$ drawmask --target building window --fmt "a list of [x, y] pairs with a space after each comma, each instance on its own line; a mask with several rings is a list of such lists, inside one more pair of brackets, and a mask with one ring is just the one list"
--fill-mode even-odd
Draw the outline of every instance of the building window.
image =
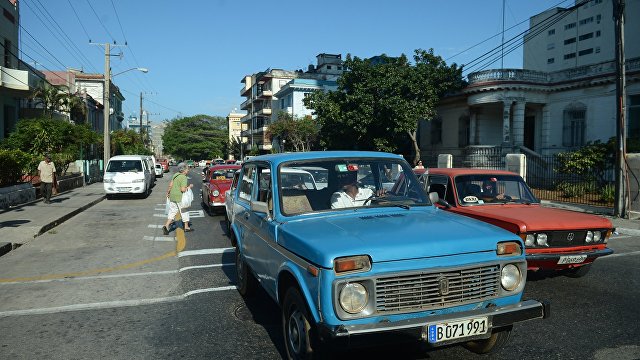
[[327, 69], [330, 70], [332, 69], [332, 66], [331, 65], [327, 65]]
[[555, 61], [555, 59], [553, 58], [548, 58], [547, 60], [547, 64], [553, 64]]
[[599, 24], [601, 21], [601, 16], [599, 13], [596, 17], [596, 22]]
[[571, 23], [564, 26], [565, 30], [568, 30], [576, 27], [576, 23], [574, 22], [575, 23]]
[[551, 50], [555, 48], [555, 44], [553, 43], [549, 43], [547, 46], [547, 50]]
[[342, 70], [342, 66], [337, 66], [337, 70]]
[[469, 145], [470, 135], [470, 118], [467, 114], [458, 118], [458, 147], [462, 148]]
[[4, 17], [8, 19], [11, 23], [15, 24], [15, 19], [14, 15], [9, 12], [8, 10], [4, 9], [3, 8], [3, 13]]
[[595, 49], [595, 53], [600, 53], [600, 48], [598, 45]]
[[576, 42], [576, 38], [574, 36], [573, 38], [565, 39], [564, 41], [564, 45], [568, 45], [569, 44], [574, 43]]
[[640, 141], [640, 95], [630, 95], [628, 103], [628, 121], [627, 119], [628, 130], [627, 134], [629, 139], [635, 140], [636, 142]]
[[594, 36], [599, 37], [601, 36], [601, 31], [599, 30], [597, 32], [596, 30], [596, 35]]
[[588, 48], [590, 49], [586, 49], [579, 51], [578, 55], [580, 56], [589, 55], [587, 54], [592, 54], [593, 52], [593, 48]]
[[548, 30], [548, 36], [554, 35], [555, 33], [555, 29], [550, 29], [552, 30]]
[[581, 41], [589, 39], [593, 37], [593, 32], [589, 32], [591, 33], [587, 33], [579, 36], [579, 41]]
[[568, 108], [564, 111], [563, 130], [563, 146], [568, 147], [576, 147], [583, 146], [585, 143], [584, 134], [585, 136], [585, 122], [586, 108], [582, 105]]
[[575, 52], [573, 53], [569, 53], [564, 55], [564, 58], [565, 60], [574, 58], [576, 57], [576, 53]]
[[10, 53], [11, 49], [11, 41], [7, 39], [4, 39], [4, 67], [9, 68], [11, 68], [11, 55]]
[[442, 142], [442, 120], [440, 117], [436, 117], [430, 121], [430, 127], [431, 145], [435, 145], [443, 143]]
[[593, 17], [588, 17], [590, 18], [586, 18], [579, 21], [579, 25], [585, 25], [594, 21]]

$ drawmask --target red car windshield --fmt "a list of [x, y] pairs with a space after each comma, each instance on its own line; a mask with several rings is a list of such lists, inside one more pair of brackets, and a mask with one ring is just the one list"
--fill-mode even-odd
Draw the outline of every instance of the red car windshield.
[[514, 175], [476, 174], [478, 175], [463, 175], [455, 177], [455, 182], [458, 198], [461, 205], [465, 206], [474, 205], [489, 205], [513, 202], [520, 203], [538, 203], [539, 201], [534, 195], [521, 177]]

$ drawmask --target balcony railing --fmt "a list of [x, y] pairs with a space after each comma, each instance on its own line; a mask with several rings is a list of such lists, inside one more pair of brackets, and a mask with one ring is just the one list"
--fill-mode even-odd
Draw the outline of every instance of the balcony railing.
[[[545, 72], [523, 69], [494, 69], [470, 73], [467, 77], [470, 85], [476, 85], [489, 82], [533, 82], [543, 84], [552, 84], [556, 83], [606, 75], [615, 75], [616, 65], [615, 61], [609, 61], [590, 65], [582, 66], [560, 71], [552, 72]], [[625, 68], [627, 72], [640, 70], [640, 57], [626, 60]]]
[[29, 71], [13, 69], [0, 66], [0, 86], [16, 90], [27, 91], [34, 88], [38, 87], [38, 86], [42, 80], [33, 73]]

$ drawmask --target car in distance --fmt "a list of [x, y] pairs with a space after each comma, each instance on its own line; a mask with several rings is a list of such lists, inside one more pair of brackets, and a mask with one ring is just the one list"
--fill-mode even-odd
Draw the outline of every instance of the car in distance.
[[611, 221], [601, 216], [542, 206], [522, 177], [514, 173], [500, 170], [441, 168], [430, 168], [427, 174], [422, 175], [421, 181], [429, 192], [436, 192], [441, 200], [437, 205], [445, 210], [480, 220], [503, 228], [521, 237], [525, 245], [528, 270], [535, 271], [559, 271], [571, 277], [580, 277], [586, 275], [596, 258], [612, 254], [613, 250], [607, 247], [607, 241], [614, 230]]
[[234, 174], [241, 166], [236, 165], [217, 165], [209, 167], [203, 180], [202, 193], [202, 201], [205, 208], [210, 214], [218, 210], [222, 210], [225, 205], [225, 193], [231, 186]]
[[[237, 289], [242, 296], [249, 296], [259, 285], [280, 306], [285, 349], [288, 357], [294, 359], [310, 358], [328, 343], [339, 346], [370, 342], [375, 335], [402, 334], [435, 346], [461, 343], [473, 352], [486, 353], [496, 350], [506, 343], [514, 323], [549, 316], [549, 305], [535, 300], [521, 300], [526, 280], [526, 264], [522, 239], [507, 231], [479, 221], [440, 210], [434, 207], [406, 161], [399, 155], [375, 152], [323, 151], [256, 156], [243, 163], [233, 195], [233, 216], [230, 237], [236, 248]], [[326, 171], [326, 186], [304, 189], [288, 184], [289, 173], [304, 168], [320, 168]], [[402, 173], [403, 186], [395, 187], [395, 192], [383, 191], [389, 168]], [[345, 189], [349, 190], [358, 185], [359, 191], [353, 204], [341, 207]], [[358, 184], [359, 179], [367, 178], [366, 184]]]
[[154, 171], [155, 171], [155, 176], [156, 178], [161, 177], [163, 177], [164, 171], [162, 164], [158, 163], [156, 163]]

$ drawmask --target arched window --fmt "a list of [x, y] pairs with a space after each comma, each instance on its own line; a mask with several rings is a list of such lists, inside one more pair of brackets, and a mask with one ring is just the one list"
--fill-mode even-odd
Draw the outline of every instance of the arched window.
[[585, 144], [586, 113], [586, 106], [580, 102], [575, 104], [572, 104], [565, 108], [563, 115], [563, 146], [568, 147], [579, 147]]

